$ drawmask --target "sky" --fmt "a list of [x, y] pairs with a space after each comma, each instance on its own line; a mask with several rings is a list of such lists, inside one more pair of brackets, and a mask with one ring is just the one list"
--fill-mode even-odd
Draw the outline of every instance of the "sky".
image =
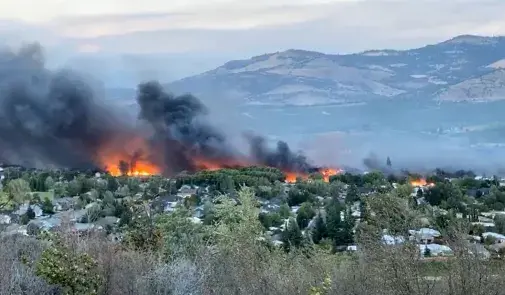
[[[348, 53], [381, 48], [405, 49], [443, 41], [460, 34], [505, 35], [505, 0], [484, 0], [472, 1], [450, 0], [439, 1], [411, 0], [386, 1], [376, 0], [257, 0], [253, 1], [237, 0], [79, 0], [0, 0], [0, 45], [16, 46], [37, 40], [46, 48], [48, 62], [56, 66], [71, 65], [93, 73], [99, 70], [103, 78], [119, 85], [148, 76], [168, 80], [173, 80], [214, 68], [229, 60], [249, 58], [253, 56], [292, 48], [319, 51], [330, 53]], [[118, 69], [122, 69], [131, 76], [113, 81]]]

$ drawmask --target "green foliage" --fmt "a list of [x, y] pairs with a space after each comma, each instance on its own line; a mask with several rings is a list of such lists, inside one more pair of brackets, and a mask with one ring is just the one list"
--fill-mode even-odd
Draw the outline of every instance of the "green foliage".
[[280, 216], [282, 219], [286, 219], [290, 217], [291, 215], [291, 210], [288, 204], [284, 203], [280, 205], [279, 212], [278, 212]]
[[131, 204], [131, 214], [125, 214], [125, 216], [129, 216], [130, 221], [127, 225], [127, 227], [123, 242], [129, 248], [140, 251], [157, 251], [161, 249], [163, 245], [163, 238], [161, 229], [157, 226], [148, 206], [144, 204]]
[[[187, 255], [193, 256], [197, 254], [199, 249], [204, 243], [205, 231], [202, 225], [193, 222], [191, 218], [191, 212], [184, 208], [179, 208], [170, 214], [160, 216], [155, 223], [157, 228], [149, 230], [150, 224], [144, 221], [144, 226], [148, 232], [150, 230], [160, 235], [163, 252], [165, 257], [170, 258], [174, 258], [183, 253]], [[151, 249], [157, 247], [155, 239]], [[144, 239], [148, 240], [145, 236]]]
[[409, 230], [418, 226], [416, 223], [416, 212], [410, 208], [409, 201], [402, 198], [399, 198], [389, 194], [385, 195], [378, 195], [369, 197], [366, 202], [368, 208], [371, 212], [368, 217], [368, 223], [374, 226], [379, 231], [386, 229], [393, 235], [403, 234]]
[[20, 223], [24, 225], [28, 224], [30, 220], [36, 219], [35, 218], [36, 216], [34, 210], [30, 207], [32, 206], [28, 206], [27, 211], [22, 215], [21, 215], [20, 219]]
[[282, 233], [282, 238], [283, 246], [286, 251], [289, 251], [293, 249], [301, 247], [303, 245], [304, 239], [301, 231], [295, 219], [291, 218], [286, 222], [286, 228]]
[[45, 197], [41, 204], [41, 208], [44, 214], [54, 214], [54, 207], [52, 202], [49, 198]]
[[47, 176], [45, 180], [45, 188], [48, 190], [53, 189], [55, 184], [55, 183], [54, 179], [50, 176]]
[[505, 214], [496, 214], [494, 218], [495, 228], [496, 232], [501, 234], [505, 234]]
[[95, 222], [102, 217], [102, 212], [101, 207], [97, 204], [90, 206], [86, 211], [86, 221], [89, 223]]
[[311, 203], [306, 202], [301, 205], [301, 206], [297, 212], [296, 219], [297, 222], [299, 227], [303, 229], [307, 227], [310, 221], [315, 215], [316, 214], [314, 208], [313, 208]]
[[8, 182], [5, 188], [9, 201], [14, 203], [16, 204], [20, 204], [30, 199], [30, 195], [31, 189], [29, 184], [26, 180], [19, 178], [21, 179], [14, 179]]
[[[412, 192], [413, 192], [413, 187], [409, 184], [405, 184], [401, 185], [397, 185], [399, 186], [397, 188], [393, 190], [393, 194], [397, 197], [401, 198], [406, 199], [410, 197]], [[420, 190], [421, 192], [421, 197], [422, 195], [422, 190]]]
[[461, 189], [455, 185], [449, 182], [444, 182], [436, 185], [428, 190], [424, 197], [430, 205], [435, 206], [440, 206], [445, 209], [453, 208], [460, 212], [464, 211], [463, 199], [463, 195]]
[[311, 200], [311, 195], [309, 191], [305, 188], [300, 186], [297, 184], [296, 186], [291, 188], [288, 193], [288, 203], [290, 206], [294, 206], [299, 205], [305, 202], [307, 202]]
[[177, 180], [178, 188], [184, 184], [201, 185], [210, 185], [215, 187], [219, 193], [227, 193], [238, 189], [243, 185], [250, 187], [257, 187], [263, 185], [268, 186], [273, 184], [277, 181], [284, 181], [284, 174], [278, 169], [266, 167], [244, 167], [242, 168], [213, 170], [215, 171], [206, 170], [198, 172], [192, 175], [180, 175]]
[[355, 184], [351, 184], [348, 188], [345, 200], [347, 204], [348, 203], [353, 203], [359, 200], [359, 195], [357, 186]]
[[324, 238], [328, 237], [327, 227], [325, 222], [321, 214], [321, 212], [319, 212], [317, 216], [315, 221], [315, 225], [314, 229], [312, 233], [312, 238], [314, 243], [319, 244]]
[[47, 281], [50, 285], [57, 285], [62, 288], [63, 294], [74, 295], [87, 295], [98, 294], [102, 279], [99, 274], [98, 270], [98, 266], [96, 262], [92, 257], [85, 253], [77, 253], [73, 251], [58, 238], [55, 238], [51, 246], [42, 252], [40, 259], [36, 262], [35, 269], [35, 273]]
[[330, 294], [330, 290], [332, 285], [332, 281], [330, 276], [328, 275], [326, 275], [323, 281], [319, 286], [315, 286], [311, 287], [309, 291], [309, 295], [325, 295]]
[[278, 212], [272, 212], [268, 213], [260, 213], [259, 215], [259, 219], [261, 223], [265, 228], [265, 229], [269, 229], [271, 227], [277, 227], [281, 225], [283, 221], [283, 219]]

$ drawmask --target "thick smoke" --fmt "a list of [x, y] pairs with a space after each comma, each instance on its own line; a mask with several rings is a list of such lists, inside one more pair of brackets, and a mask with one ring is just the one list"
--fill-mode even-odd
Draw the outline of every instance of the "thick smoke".
[[94, 167], [93, 156], [94, 148], [106, 139], [108, 135], [116, 132], [112, 114], [107, 114], [106, 110], [96, 105], [91, 89], [74, 73], [67, 71], [62, 71], [53, 73], [45, 69], [41, 46], [33, 45], [22, 48], [17, 52], [9, 51], [0, 52], [0, 160], [5, 163], [15, 164], [33, 167]]
[[305, 156], [301, 154], [293, 153], [286, 142], [278, 141], [276, 150], [270, 150], [267, 146], [265, 139], [263, 137], [255, 135], [249, 135], [248, 137], [251, 148], [251, 156], [258, 162], [268, 166], [275, 167], [285, 171], [302, 172], [307, 172], [314, 168], [309, 165]]
[[[217, 166], [252, 165], [267, 165], [290, 171], [307, 171], [311, 168], [303, 156], [292, 152], [285, 142], [279, 142], [276, 149], [272, 150], [268, 148], [263, 138], [258, 136], [249, 137], [251, 155], [242, 155], [229, 144], [223, 132], [208, 124], [204, 117], [209, 112], [202, 102], [192, 95], [175, 96], [166, 92], [158, 82], [143, 83], [138, 86], [137, 101], [140, 108], [138, 119], [148, 130], [119, 120], [118, 110], [107, 107], [95, 96], [91, 87], [75, 73], [68, 71], [51, 72], [45, 68], [41, 46], [33, 45], [14, 51], [0, 52], [0, 160], [4, 163], [40, 168], [45, 167], [68, 168], [104, 168], [104, 162], [115, 152], [127, 156], [118, 160], [116, 166], [124, 172], [137, 162], [147, 160], [159, 166], [166, 175], [184, 171], [194, 171], [213, 163]], [[140, 138], [143, 144], [126, 151], [126, 146]]]
[[200, 120], [201, 116], [207, 114], [207, 109], [200, 100], [191, 95], [176, 96], [166, 93], [158, 82], [149, 82], [139, 85], [137, 100], [140, 107], [139, 119], [147, 121], [154, 130], [153, 144], [163, 149], [165, 167], [174, 172], [185, 170], [192, 171], [198, 169], [198, 161], [224, 161], [236, 156], [228, 145], [225, 136], [218, 130]]

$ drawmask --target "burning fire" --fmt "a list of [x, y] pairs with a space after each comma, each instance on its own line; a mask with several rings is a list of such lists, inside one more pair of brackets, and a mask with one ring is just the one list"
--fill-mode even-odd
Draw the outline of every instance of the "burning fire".
[[318, 171], [323, 175], [323, 178], [325, 182], [329, 182], [330, 177], [338, 174], [342, 173], [342, 170], [340, 169], [327, 168], [323, 168]]
[[[155, 164], [152, 158], [152, 153], [145, 153], [150, 151], [149, 146], [143, 138], [133, 136], [125, 140], [126, 135], [120, 136], [118, 136], [100, 147], [97, 154], [97, 162], [101, 163], [103, 169], [107, 171], [113, 176], [121, 176], [126, 171], [126, 176], [148, 176], [161, 174], [163, 169]], [[254, 166], [255, 164], [245, 159], [216, 159], [212, 160], [201, 158], [194, 158], [193, 163], [196, 170], [208, 170], [212, 171], [226, 168]], [[285, 175], [285, 182], [290, 183], [295, 183], [298, 177], [304, 180], [309, 180], [309, 173], [303, 173], [284, 171]], [[321, 168], [317, 171], [322, 175], [324, 182], [329, 182], [329, 178], [342, 172], [342, 170], [333, 168]], [[121, 162], [125, 165], [123, 168]], [[125, 146], [124, 142], [128, 142]]]
[[421, 178], [419, 179], [415, 179], [410, 181], [410, 184], [415, 187], [426, 186], [433, 186], [436, 184], [432, 183], [428, 183], [425, 178]]
[[[321, 168], [317, 171], [323, 176], [323, 180], [328, 183], [330, 177], [341, 173], [342, 171], [341, 169], [327, 168]], [[310, 176], [307, 174], [291, 172], [285, 172], [285, 182], [288, 183], [295, 183], [297, 178], [301, 178], [303, 180], [307, 180]]]
[[[134, 137], [134, 138], [127, 141], [121, 141], [117, 138], [103, 145], [99, 150], [97, 156], [99, 163], [101, 163], [104, 169], [109, 172], [113, 176], [120, 176], [123, 174], [122, 167], [119, 166], [122, 161], [127, 164], [127, 170], [126, 175], [131, 176], [148, 176], [161, 174], [161, 169], [146, 158], [142, 151], [148, 151], [147, 145], [143, 139]], [[121, 144], [121, 145], [117, 142], [128, 142], [128, 145]]]
[[306, 180], [308, 179], [308, 175], [307, 174], [303, 174], [291, 172], [286, 172], [285, 175], [285, 182], [288, 183], [296, 183], [297, 178], [301, 178], [302, 180]]

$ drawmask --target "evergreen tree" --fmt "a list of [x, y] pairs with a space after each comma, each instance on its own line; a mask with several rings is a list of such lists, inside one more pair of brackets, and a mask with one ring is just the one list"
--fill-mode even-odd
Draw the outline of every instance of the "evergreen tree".
[[312, 235], [313, 243], [318, 244], [322, 239], [327, 237], [327, 229], [326, 224], [321, 214], [321, 212], [319, 212], [316, 218], [314, 230], [313, 229]]
[[346, 198], [345, 199], [346, 203], [353, 203], [359, 200], [359, 194], [357, 186], [354, 184], [350, 184], [347, 190]]
[[285, 251], [289, 251], [294, 248], [298, 248], [302, 246], [303, 244], [304, 238], [298, 224], [294, 218], [291, 218], [287, 221], [286, 228], [283, 232], [282, 237], [283, 246], [285, 250]]
[[391, 161], [389, 156], [388, 155], [386, 163], [388, 167], [391, 167], [392, 165]]
[[41, 208], [44, 214], [54, 214], [54, 207], [52, 202], [49, 198], [45, 197], [41, 205]]
[[423, 257], [431, 257], [431, 250], [427, 246], [426, 244], [424, 251], [423, 255], [425, 256]]
[[296, 218], [298, 225], [302, 229], [307, 227], [310, 221], [315, 215], [316, 214], [311, 204], [311, 203], [306, 202], [302, 204], [297, 213]]
[[327, 233], [328, 237], [334, 240], [338, 235], [339, 231], [342, 227], [341, 212], [343, 208], [342, 207], [338, 202], [331, 202], [326, 208], [326, 221]]

